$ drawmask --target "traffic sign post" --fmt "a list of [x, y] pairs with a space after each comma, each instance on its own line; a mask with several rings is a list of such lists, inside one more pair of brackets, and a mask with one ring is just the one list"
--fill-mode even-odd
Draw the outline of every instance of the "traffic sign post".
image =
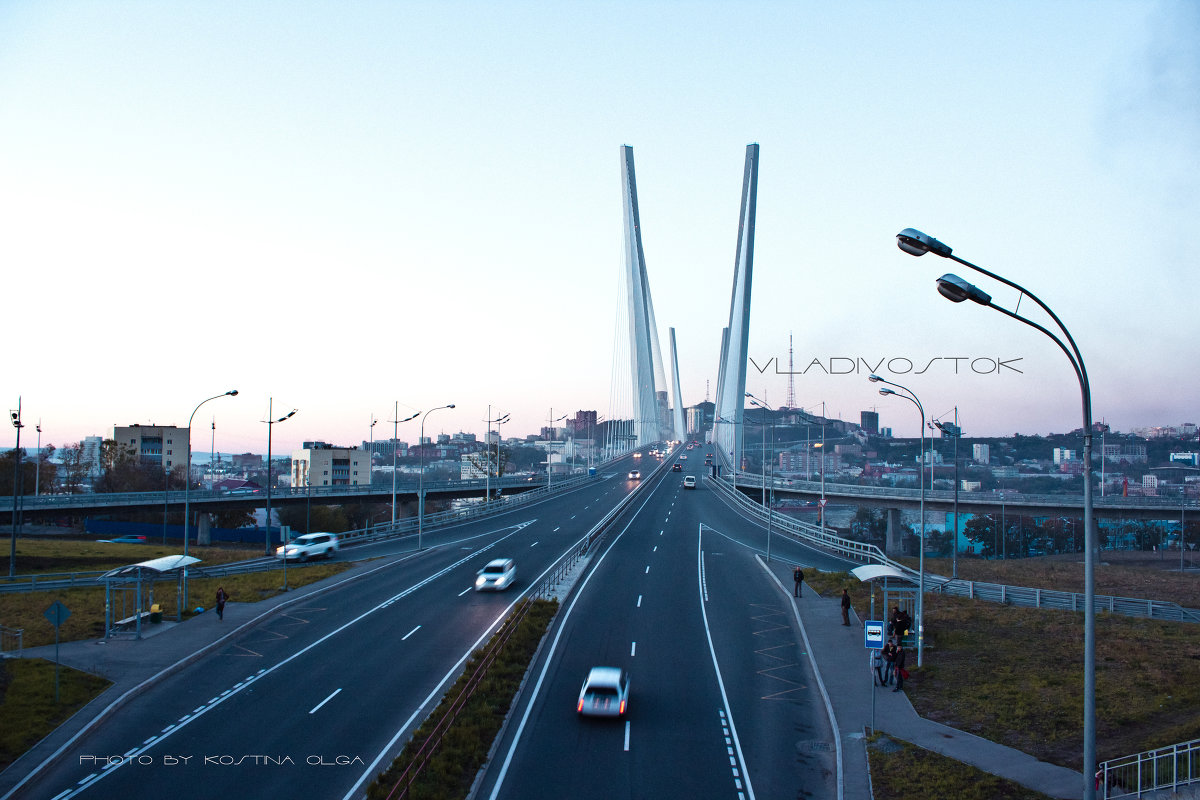
[[[884, 647], [885, 622], [876, 620], [869, 620], [864, 623], [864, 645], [867, 650], [870, 680], [872, 687], [871, 731], [875, 732], [875, 710], [876, 702], [874, 662], [878, 652]], [[874, 596], [872, 592], [872, 608], [874, 604]]]
[[71, 616], [71, 611], [57, 599], [43, 614], [55, 628], [55, 704], [59, 703], [59, 628]]

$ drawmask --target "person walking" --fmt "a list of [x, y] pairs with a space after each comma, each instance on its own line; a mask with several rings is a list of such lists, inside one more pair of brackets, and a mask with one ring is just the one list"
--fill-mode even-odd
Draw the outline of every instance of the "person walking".
[[846, 588], [844, 588], [842, 597], [841, 598], [841, 610], [843, 622], [843, 626], [850, 626], [849, 617], [849, 613], [852, 603], [851, 599]]
[[795, 589], [794, 590], [794, 597], [802, 597], [802, 583], [804, 579], [804, 573], [800, 566], [797, 565], [794, 569], [793, 573]]
[[216, 607], [218, 618], [223, 621], [223, 614], [226, 603], [228, 599], [228, 595], [222, 586], [218, 588], [216, 595]]
[[904, 679], [908, 673], [905, 668], [906, 660], [906, 652], [902, 646], [897, 646], [894, 661], [894, 665], [896, 677], [896, 687], [892, 692], [898, 692], [902, 690]]

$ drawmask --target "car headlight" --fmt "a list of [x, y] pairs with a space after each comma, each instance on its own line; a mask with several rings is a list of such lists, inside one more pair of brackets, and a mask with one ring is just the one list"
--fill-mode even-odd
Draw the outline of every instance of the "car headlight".
[[486, 579], [481, 575], [477, 577], [475, 582], [475, 586], [478, 587], [485, 585]]
[[507, 577], [502, 575], [495, 580], [495, 586], [501, 586], [505, 584], [507, 580]]

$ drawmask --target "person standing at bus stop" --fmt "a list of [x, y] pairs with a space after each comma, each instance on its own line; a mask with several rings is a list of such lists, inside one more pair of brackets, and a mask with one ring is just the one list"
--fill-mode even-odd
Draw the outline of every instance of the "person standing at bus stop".
[[843, 626], [850, 626], [849, 617], [849, 613], [852, 603], [851, 599], [848, 593], [848, 589], [844, 588], [842, 597], [841, 598], [841, 610], [843, 621]]
[[227, 593], [222, 586], [218, 588], [216, 595], [216, 609], [219, 620], [223, 620], [223, 614], [228, 597]]
[[802, 583], [804, 579], [804, 574], [800, 566], [798, 564], [794, 569], [793, 574], [795, 587], [794, 592], [794, 597], [802, 597]]

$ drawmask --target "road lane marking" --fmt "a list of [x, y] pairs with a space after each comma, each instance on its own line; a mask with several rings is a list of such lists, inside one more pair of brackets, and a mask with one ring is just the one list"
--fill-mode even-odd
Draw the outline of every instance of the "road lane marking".
[[624, 738], [624, 751], [627, 752], [630, 750], [630, 721], [626, 719]]
[[456, 596], [460, 597], [469, 592], [470, 592], [473, 587], [470, 586], [466, 589], [465, 589]]
[[555, 532], [559, 531], [561, 526], [554, 528], [552, 532]]
[[657, 550], [657, 545], [653, 547], [652, 552], [656, 552]]
[[310, 715], [315, 713], [335, 696], [341, 692], [342, 688], [337, 689], [308, 712]]
[[649, 570], [650, 572], [650, 567], [648, 564], [645, 569], [645, 574], [648, 574]]
[[631, 658], [636, 656], [636, 641], [632, 641], [631, 652]]
[[540, 542], [536, 541], [530, 545], [531, 548], [535, 546]]
[[639, 595], [637, 599], [636, 607], [640, 608], [642, 600], [642, 595]]
[[418, 630], [423, 626], [418, 625], [403, 637], [402, 636], [401, 641], [405, 641]]

